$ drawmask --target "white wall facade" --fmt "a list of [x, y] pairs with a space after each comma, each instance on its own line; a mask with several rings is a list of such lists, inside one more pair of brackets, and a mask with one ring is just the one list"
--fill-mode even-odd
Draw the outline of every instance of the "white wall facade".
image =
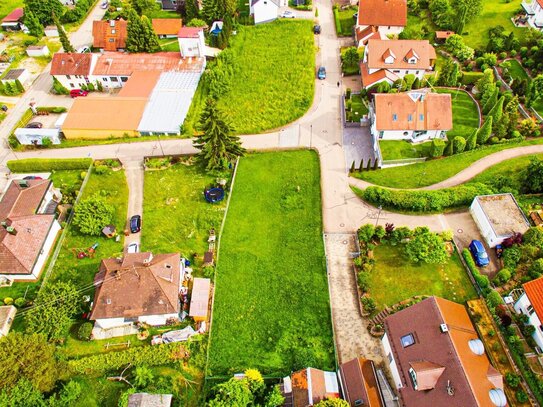
[[[532, 15], [527, 15], [527, 21], [530, 26], [538, 30], [543, 30], [543, 9], [536, 0], [531, 0], [531, 3], [527, 4], [527, 8], [531, 9], [534, 14]], [[526, 4], [524, 1], [523, 4]]]
[[168, 320], [173, 318], [179, 320], [179, 315], [176, 313], [172, 313], [170, 314], [154, 315], [142, 316], [138, 318], [138, 321], [149, 325], [156, 326], [160, 326], [165, 325]]
[[41, 129], [21, 128], [17, 128], [14, 133], [17, 139], [21, 144], [26, 145], [43, 145], [43, 138], [49, 138], [53, 144], [60, 144], [59, 129]]
[[535, 330], [532, 336], [539, 348], [543, 350], [543, 334], [541, 322], [538, 317], [533, 308], [525, 292], [521, 296], [514, 305], [514, 308], [517, 314], [526, 314], [529, 318], [528, 324], [534, 326]]
[[482, 235], [488, 245], [492, 248], [501, 243], [504, 237], [498, 237], [493, 230], [491, 225], [482, 208], [478, 200], [475, 198], [470, 207], [470, 212]]
[[403, 387], [402, 381], [400, 375], [392, 350], [388, 337], [388, 333], [385, 333], [381, 341], [390, 369], [394, 383], [397, 389], [399, 389]]
[[26, 52], [28, 56], [35, 57], [48, 56], [49, 54], [49, 50], [47, 46], [44, 46], [40, 49], [29, 49], [27, 48]]
[[54, 220], [51, 227], [41, 251], [35, 264], [32, 270], [32, 275], [37, 279], [41, 273], [42, 270], [46, 262], [50, 252], [56, 240], [57, 235], [61, 228], [61, 227], [57, 220]]
[[278, 19], [279, 7], [271, 0], [260, 0], [251, 7], [251, 12], [254, 16], [254, 20], [255, 24], [258, 24], [272, 21]]
[[76, 89], [80, 89], [83, 85], [87, 86], [90, 82], [89, 76], [77, 75], [53, 75], [63, 86], [69, 90]]
[[178, 38], [181, 56], [184, 57], [205, 57], [205, 40], [203, 30], [198, 33], [198, 38]]

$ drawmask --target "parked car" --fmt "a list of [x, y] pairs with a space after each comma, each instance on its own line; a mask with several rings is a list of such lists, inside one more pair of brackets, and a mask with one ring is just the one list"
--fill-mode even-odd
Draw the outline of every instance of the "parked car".
[[127, 248], [127, 253], [138, 253], [139, 251], [139, 247], [138, 243], [134, 242], [132, 243], [130, 243]]
[[103, 9], [107, 9], [109, 6], [109, 2], [107, 1], [105, 1], [101, 3], [100, 7]]
[[0, 108], [2, 111], [7, 112], [8, 110], [8, 109], [7, 105], [1, 105]]
[[31, 176], [26, 176], [22, 179], [25, 180], [42, 180], [42, 177], [38, 176], [34, 176], [30, 175]]
[[29, 128], [39, 129], [43, 127], [43, 124], [39, 122], [30, 122], [24, 127]]
[[316, 24], [315, 26], [314, 24], [313, 30], [314, 34], [320, 34], [321, 32], [321, 26]]
[[139, 215], [135, 215], [131, 217], [130, 222], [130, 227], [131, 233], [136, 233], [140, 232], [141, 228], [141, 216]]
[[324, 66], [320, 66], [317, 73], [317, 78], [320, 80], [324, 80], [326, 77], [326, 70]]
[[296, 16], [292, 11], [286, 10], [280, 14], [280, 17], [285, 18], [295, 18]]
[[483, 245], [479, 240], [472, 240], [469, 246], [469, 249], [474, 259], [477, 266], [484, 267], [489, 264], [489, 258]]
[[74, 89], [70, 91], [70, 96], [73, 98], [83, 96], [83, 97], [88, 95], [88, 91], [80, 89]]

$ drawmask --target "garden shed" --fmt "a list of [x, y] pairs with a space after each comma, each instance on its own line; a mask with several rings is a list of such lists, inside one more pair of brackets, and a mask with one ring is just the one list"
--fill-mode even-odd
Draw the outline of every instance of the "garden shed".
[[27, 47], [26, 51], [27, 55], [33, 57], [37, 57], [48, 56], [50, 53], [48, 48], [47, 45], [32, 45]]
[[8, 82], [13, 83], [18, 80], [23, 85], [25, 81], [29, 79], [29, 71], [23, 68], [21, 69], [13, 69], [9, 70], [6, 74], [0, 81], [4, 84]]
[[211, 283], [210, 279], [204, 278], [194, 278], [193, 288], [192, 290], [189, 316], [193, 318], [197, 322], [202, 322], [207, 320], [208, 314], [209, 303], [209, 299], [211, 288]]
[[0, 338], [8, 334], [12, 324], [17, 311], [16, 307], [12, 305], [8, 305], [4, 306], [0, 306]]
[[59, 33], [57, 27], [53, 25], [45, 27], [44, 31], [46, 36], [49, 37], [58, 37], [59, 35]]
[[511, 193], [505, 193], [501, 194], [489, 195], [475, 197], [470, 207], [470, 212], [488, 246], [492, 248], [501, 243], [505, 239], [510, 237], [515, 233], [524, 233], [529, 229], [530, 225], [522, 210]]
[[116, 234], [117, 234], [115, 225], [109, 224], [111, 225], [107, 225], [102, 229], [102, 233], [108, 238], [112, 238], [116, 236]]
[[26, 145], [42, 145], [45, 138], [49, 138], [52, 144], [60, 144], [60, 129], [36, 128], [24, 128], [17, 128], [14, 133], [17, 139], [21, 144]]

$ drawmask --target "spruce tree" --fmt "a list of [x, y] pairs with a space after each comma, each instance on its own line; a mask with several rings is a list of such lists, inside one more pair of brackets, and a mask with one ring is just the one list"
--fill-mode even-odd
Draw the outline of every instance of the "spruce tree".
[[127, 51], [133, 53], [138, 52], [142, 49], [143, 45], [143, 29], [141, 21], [135, 10], [129, 8], [127, 15], [128, 22], [127, 23], [127, 30], [126, 47]]
[[483, 114], [488, 114], [489, 111], [494, 107], [498, 100], [498, 97], [499, 91], [497, 87], [494, 87], [482, 108]]
[[33, 12], [26, 6], [24, 9], [24, 23], [30, 32], [31, 35], [39, 38], [44, 35], [44, 30], [43, 26]]
[[70, 41], [63, 27], [60, 23], [58, 19], [54, 16], [54, 21], [58, 32], [59, 34], [59, 39], [65, 52], [69, 53], [71, 52], [75, 52], [75, 50]]
[[5, 87], [3, 82], [1, 80], [0, 82], [0, 94], [5, 94]]
[[186, 21], [189, 22], [193, 19], [201, 17], [200, 16], [200, 11], [198, 5], [197, 0], [186, 0]]
[[477, 144], [482, 145], [484, 145], [488, 140], [492, 132], [492, 123], [493, 119], [492, 116], [489, 116], [481, 127], [477, 132]]
[[227, 168], [229, 163], [239, 156], [243, 156], [246, 150], [241, 146], [240, 138], [231, 134], [233, 130], [230, 124], [225, 117], [223, 112], [218, 109], [216, 102], [212, 99], [208, 99], [206, 103], [200, 119], [200, 123], [203, 134], [195, 139], [193, 143], [194, 147], [200, 150], [198, 157], [206, 166], [206, 170], [223, 170]]
[[469, 151], [475, 149], [477, 146], [477, 129], [475, 129], [472, 133], [466, 140], [466, 142], [465, 151]]
[[144, 47], [143, 52], [151, 53], [160, 51], [161, 48], [159, 42], [158, 37], [153, 28], [151, 22], [147, 16], [141, 16], [141, 24], [143, 29], [144, 41]]
[[508, 116], [508, 122], [507, 133], [512, 133], [516, 129], [517, 123], [519, 119], [519, 110], [518, 112], [519, 99], [517, 95], [514, 95], [507, 103], [504, 108], [504, 116]]
[[492, 108], [488, 113], [487, 117], [492, 117], [493, 119], [493, 130], [495, 130], [503, 115], [504, 96], [503, 98], [503, 95], [498, 101]]

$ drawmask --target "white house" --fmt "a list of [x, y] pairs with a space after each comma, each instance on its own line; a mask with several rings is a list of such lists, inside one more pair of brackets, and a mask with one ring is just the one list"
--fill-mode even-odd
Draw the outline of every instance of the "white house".
[[531, 2], [522, 1], [522, 6], [526, 13], [527, 22], [531, 27], [541, 31], [543, 28], [543, 0], [531, 0]]
[[528, 315], [528, 324], [534, 326], [535, 330], [532, 336], [540, 349], [543, 349], [543, 326], [541, 321], [543, 320], [543, 277], [541, 277], [524, 284], [523, 285], [524, 292], [514, 304], [515, 313]]
[[14, 180], [9, 183], [0, 200], [0, 260], [0, 277], [12, 281], [34, 281], [38, 279], [56, 239], [58, 232], [61, 228], [55, 217], [56, 208], [62, 197], [61, 193], [55, 188], [50, 180], [42, 179], [38, 180]]
[[179, 299], [179, 293], [181, 289], [181, 259], [178, 253], [152, 255], [152, 253], [127, 253], [123, 259], [113, 258], [103, 259], [100, 266], [100, 271], [95, 277], [94, 283], [96, 288], [90, 319], [96, 321], [92, 333], [94, 339], [101, 339], [135, 333], [137, 329], [134, 324], [138, 322], [154, 326], [166, 325], [171, 320], [178, 321], [180, 317], [181, 307]]
[[12, 324], [17, 311], [16, 307], [12, 305], [6, 306], [0, 306], [0, 338], [8, 334]]
[[282, 5], [283, 0], [251, 0], [250, 5], [250, 14], [253, 14], [255, 24], [258, 24], [272, 21], [278, 19], [279, 9]]
[[397, 80], [404, 78], [407, 74], [411, 74], [420, 80], [424, 78], [424, 74], [432, 70], [436, 59], [436, 55], [434, 47], [426, 40], [387, 40], [369, 39], [365, 48], [362, 62], [360, 66], [362, 83], [366, 89], [386, 80], [391, 85]]
[[1, 80], [2, 83], [5, 84], [9, 82], [11, 84], [16, 83], [14, 82], [18, 80], [21, 84], [23, 84], [30, 78], [30, 74], [28, 70], [24, 68], [20, 68], [18, 69], [10, 69]]
[[95, 83], [95, 79], [90, 76], [97, 62], [99, 54], [83, 53], [55, 53], [52, 60], [50, 73], [67, 89], [79, 89], [83, 86], [86, 86], [90, 83]]
[[48, 138], [52, 144], [60, 144], [60, 130], [57, 128], [52, 129], [50, 128], [17, 128], [14, 133], [17, 139], [21, 144], [26, 145], [42, 145], [45, 138]]
[[475, 197], [470, 207], [470, 212], [488, 246], [492, 248], [501, 243], [505, 239], [510, 237], [515, 233], [524, 233], [529, 229], [530, 225], [522, 210], [511, 193], [505, 193], [501, 194], [489, 195]]
[[402, 32], [407, 23], [407, 0], [360, 0], [359, 3], [357, 23], [355, 31], [357, 43], [359, 47], [364, 46], [369, 38], [386, 40], [390, 36], [397, 36]]
[[205, 44], [204, 31], [202, 27], [182, 27], [178, 33], [178, 39], [181, 56], [185, 58], [190, 57], [205, 57]]
[[33, 57], [37, 57], [48, 56], [50, 53], [48, 48], [47, 45], [32, 45], [27, 47], [26, 51], [27, 55]]

